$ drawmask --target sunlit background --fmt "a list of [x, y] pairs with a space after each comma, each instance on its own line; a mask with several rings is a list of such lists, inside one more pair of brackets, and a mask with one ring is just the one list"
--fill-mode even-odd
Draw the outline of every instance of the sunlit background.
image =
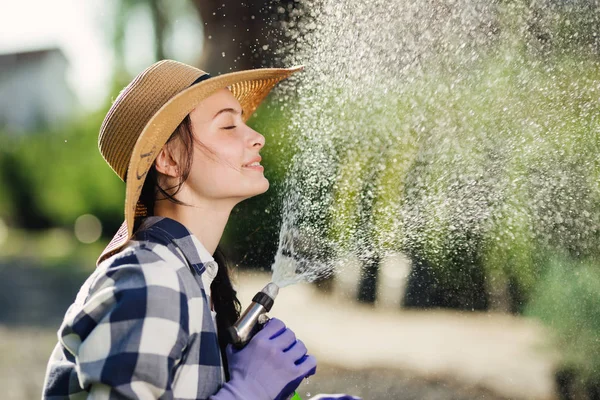
[[318, 373], [297, 390], [304, 400], [318, 393], [346, 392], [368, 399], [600, 399], [600, 3], [596, 0], [470, 0], [260, 0], [249, 2], [200, 0], [6, 1], [0, 14], [0, 382], [4, 399], [39, 399], [46, 366], [62, 317], [102, 250], [123, 221], [124, 185], [104, 162], [97, 149], [98, 128], [113, 99], [130, 79], [157, 59], [170, 58], [192, 64], [215, 75], [241, 69], [305, 64], [305, 72], [278, 88], [249, 122], [268, 139], [262, 154], [271, 191], [236, 207], [222, 241], [233, 268], [243, 305], [268, 282], [282, 227], [302, 271], [314, 281], [283, 288], [271, 313], [289, 324], [319, 361]]

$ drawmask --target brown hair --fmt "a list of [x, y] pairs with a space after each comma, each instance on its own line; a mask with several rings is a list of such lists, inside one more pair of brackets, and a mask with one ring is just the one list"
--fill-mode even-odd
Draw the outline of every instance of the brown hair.
[[[139, 201], [146, 207], [148, 215], [154, 215], [154, 205], [157, 199], [168, 200], [177, 204], [185, 204], [175, 197], [189, 176], [192, 167], [194, 146], [197, 142], [194, 137], [191, 119], [189, 114], [180, 124], [168, 140], [167, 144], [177, 139], [181, 141], [182, 154], [179, 161], [182, 167], [179, 181], [174, 186], [163, 188], [158, 180], [159, 176], [154, 165], [150, 168], [143, 186]], [[240, 317], [241, 305], [237, 297], [237, 293], [233, 287], [231, 282], [227, 260], [222, 250], [218, 246], [213, 257], [218, 265], [218, 272], [211, 285], [211, 296], [216, 314], [216, 320], [219, 344], [226, 374], [228, 375], [227, 361], [225, 354], [225, 348], [228, 343], [227, 330]]]

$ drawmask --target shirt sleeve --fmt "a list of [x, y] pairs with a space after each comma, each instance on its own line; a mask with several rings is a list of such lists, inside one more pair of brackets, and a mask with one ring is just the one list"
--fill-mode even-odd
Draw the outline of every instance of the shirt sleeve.
[[123, 257], [108, 267], [91, 285], [89, 296], [73, 318], [71, 328], [63, 331], [61, 341], [75, 356], [78, 379], [81, 387], [89, 391], [89, 399], [147, 399], [152, 398], [171, 399], [174, 368], [181, 358], [188, 339], [188, 303], [176, 270], [150, 250], [139, 250]]

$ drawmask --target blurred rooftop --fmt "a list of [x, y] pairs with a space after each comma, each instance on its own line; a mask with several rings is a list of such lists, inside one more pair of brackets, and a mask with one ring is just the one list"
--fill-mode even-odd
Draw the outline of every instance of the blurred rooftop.
[[68, 62], [64, 54], [59, 48], [51, 47], [32, 50], [6, 53], [0, 54], [0, 124], [7, 132], [29, 131], [50, 126], [71, 116], [75, 102], [73, 93], [66, 79], [66, 73], [68, 66]]

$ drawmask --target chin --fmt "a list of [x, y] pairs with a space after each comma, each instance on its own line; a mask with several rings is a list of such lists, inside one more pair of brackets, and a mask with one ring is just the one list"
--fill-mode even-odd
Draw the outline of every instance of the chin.
[[269, 188], [270, 184], [268, 180], [265, 177], [259, 186], [258, 184], [257, 187], [258, 193], [257, 191], [256, 195], [265, 193]]
[[250, 187], [247, 187], [244, 194], [240, 196], [243, 199], [247, 199], [264, 193], [268, 190], [270, 185], [268, 180], [265, 178], [260, 182], [258, 182]]

